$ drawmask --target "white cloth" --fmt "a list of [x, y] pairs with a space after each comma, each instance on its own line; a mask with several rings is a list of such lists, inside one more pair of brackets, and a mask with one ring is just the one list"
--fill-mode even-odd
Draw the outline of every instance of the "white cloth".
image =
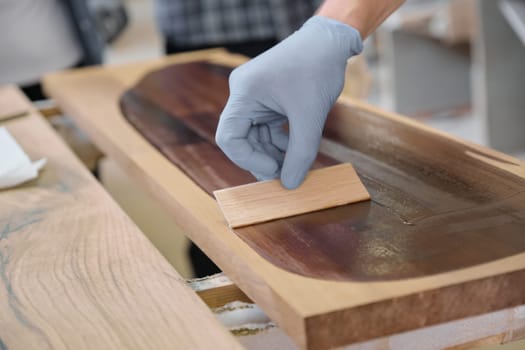
[[16, 186], [37, 177], [39, 171], [43, 168], [46, 163], [46, 159], [44, 158], [34, 162], [31, 161], [27, 155], [4, 127], [0, 127], [0, 189], [2, 189]]
[[0, 84], [12, 83], [24, 86], [33, 84], [38, 82], [44, 73], [71, 67], [80, 61], [82, 54], [82, 50], [71, 22], [67, 15], [64, 7], [60, 0], [0, 0]]

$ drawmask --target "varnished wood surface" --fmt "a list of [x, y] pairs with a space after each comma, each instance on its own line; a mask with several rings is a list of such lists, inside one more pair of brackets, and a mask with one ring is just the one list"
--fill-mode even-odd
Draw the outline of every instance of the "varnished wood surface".
[[48, 162], [38, 179], [13, 189], [0, 191], [0, 350], [61, 349], [241, 349], [240, 345], [215, 318], [211, 312], [113, 201], [24, 97], [13, 87], [0, 87], [0, 114], [11, 108], [31, 111], [27, 116], [0, 123], [6, 127], [32, 159], [47, 158]]
[[[373, 202], [357, 204], [234, 230], [237, 234], [264, 257], [281, 268], [310, 277], [343, 280], [375, 280], [417, 277], [466, 267], [525, 252], [525, 179], [472, 158], [468, 152], [483, 155], [480, 151], [426, 132], [363, 112], [356, 113], [339, 103], [332, 111], [324, 134], [326, 139], [317, 166], [337, 160], [355, 163], [360, 176], [372, 194]], [[252, 176], [231, 164], [214, 143], [213, 137], [220, 112], [227, 99], [229, 68], [201, 63], [189, 63], [151, 72], [123, 96], [122, 107], [125, 115], [146, 138], [209, 193], [218, 187], [238, 185]], [[520, 164], [495, 158], [511, 165]]]
[[213, 193], [230, 227], [237, 228], [318, 211], [331, 208], [369, 200], [370, 196], [350, 163], [345, 163], [310, 171], [301, 186], [293, 191], [283, 188], [279, 179], [256, 182], [215, 191]]
[[[246, 59], [218, 50], [181, 54], [161, 59], [120, 66], [83, 69], [71, 72], [53, 74], [44, 78], [44, 88], [68, 115], [72, 116], [80, 127], [85, 130], [100, 148], [114, 159], [142, 186], [150, 191], [167, 208], [189, 237], [215, 261], [237, 285], [295, 340], [300, 347], [307, 349], [322, 349], [384, 336], [448, 321], [484, 313], [525, 303], [525, 254], [521, 253], [481, 264], [440, 273], [411, 278], [372, 281], [347, 280], [335, 281], [324, 278], [311, 278], [290, 272], [263, 258], [255, 246], [242, 239], [228, 228], [215, 201], [180, 168], [175, 166], [130, 125], [121, 112], [118, 102], [123, 93], [135, 85], [148, 73], [173, 63], [182, 63], [203, 60], [216, 64], [238, 65]], [[454, 138], [397, 115], [379, 110], [360, 102], [344, 100], [342, 105], [350, 110], [353, 117], [340, 126], [341, 131], [352, 129], [355, 116], [366, 116], [411, 129], [419, 130], [429, 137], [439, 136], [443, 141], [466, 146], [470, 158], [492, 166], [491, 170], [525, 178], [525, 167], [513, 158]], [[322, 166], [338, 162], [325, 156]], [[372, 197], [377, 190], [369, 187]], [[246, 182], [251, 182], [253, 178], [245, 177]], [[323, 147], [335, 145], [325, 142]]]

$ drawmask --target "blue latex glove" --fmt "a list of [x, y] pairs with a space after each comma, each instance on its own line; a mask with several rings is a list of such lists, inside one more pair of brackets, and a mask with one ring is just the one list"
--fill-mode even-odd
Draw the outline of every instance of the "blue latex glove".
[[[221, 115], [216, 135], [216, 142], [225, 154], [238, 166], [249, 171], [259, 180], [270, 179], [280, 177], [283, 186], [292, 190], [301, 184], [317, 155], [326, 118], [329, 111], [342, 91], [347, 61], [352, 56], [361, 53], [362, 44], [359, 32], [352, 27], [342, 23], [325, 17], [315, 16], [308, 20], [300, 29], [274, 47], [234, 70], [229, 78], [230, 90], [230, 97]], [[285, 133], [283, 126], [288, 121], [289, 135]]]

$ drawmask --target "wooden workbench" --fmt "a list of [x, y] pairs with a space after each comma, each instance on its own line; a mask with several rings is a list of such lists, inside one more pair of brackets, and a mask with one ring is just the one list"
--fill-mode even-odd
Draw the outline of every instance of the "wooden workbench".
[[0, 115], [26, 110], [31, 112], [26, 116], [0, 123], [5, 126], [32, 159], [47, 158], [48, 163], [38, 179], [17, 188], [0, 191], [0, 349], [226, 349], [241, 349], [240, 345], [215, 318], [209, 309], [128, 218], [17, 89], [13, 87], [0, 87]]
[[[72, 116], [102, 150], [117, 161], [126, 171], [148, 189], [166, 206], [192, 239], [227, 273], [230, 278], [296, 341], [301, 348], [321, 349], [374, 338], [513, 306], [524, 302], [525, 252], [476, 265], [422, 277], [369, 283], [357, 281], [339, 281], [310, 278], [289, 272], [267, 261], [227, 227], [214, 200], [140, 135], [123, 117], [118, 105], [122, 93], [136, 83], [145, 73], [168, 64], [199, 60], [234, 65], [244, 60], [219, 50], [178, 55], [169, 58], [117, 67], [92, 68], [66, 73], [53, 74], [45, 78], [44, 85], [46, 90], [68, 114]], [[522, 163], [478, 146], [468, 144], [415, 123], [399, 116], [383, 112], [366, 105], [350, 101], [345, 104], [356, 113], [420, 132], [432, 138], [438, 138], [467, 147], [475, 152], [467, 153], [470, 159], [521, 178], [525, 177], [525, 168]]]

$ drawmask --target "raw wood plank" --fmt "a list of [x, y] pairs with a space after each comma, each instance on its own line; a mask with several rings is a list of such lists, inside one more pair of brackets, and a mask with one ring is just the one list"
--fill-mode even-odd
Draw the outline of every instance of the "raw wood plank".
[[28, 116], [2, 122], [32, 159], [47, 158], [48, 162], [37, 180], [10, 190], [0, 191], [0, 349], [241, 349], [240, 345], [215, 318], [208, 308], [142, 234], [65, 145], [18, 90], [2, 87], [0, 91], [0, 114], [12, 110], [29, 110]]
[[[378, 110], [366, 104], [344, 100], [338, 106], [340, 114], [335, 125], [327, 125], [340, 141], [325, 142], [323, 147], [336, 148], [338, 157], [347, 157], [361, 176], [360, 168], [368, 172], [362, 178], [373, 199], [378, 196], [382, 202], [363, 202], [347, 207], [358, 207], [357, 212], [344, 212], [343, 207], [326, 210], [330, 216], [310, 214], [265, 224], [267, 239], [250, 244], [251, 227], [235, 230], [247, 232], [232, 234], [214, 200], [193, 177], [163, 156], [160, 144], [151, 144], [128, 123], [118, 106], [119, 98], [147, 73], [166, 64], [203, 60], [215, 63], [238, 65], [241, 59], [217, 50], [173, 56], [164, 60], [51, 75], [45, 78], [44, 87], [67, 114], [72, 116], [94, 141], [164, 204], [185, 231], [227, 274], [230, 278], [303, 348], [322, 349], [392, 334], [525, 303], [525, 253], [520, 249], [523, 236], [521, 202], [525, 166], [518, 160], [446, 135], [397, 115]], [[406, 206], [411, 220], [421, 213], [434, 213], [442, 217], [470, 210], [480, 201], [485, 201], [487, 207], [503, 205], [498, 215], [484, 218], [507, 229], [515, 226], [515, 233], [493, 235], [496, 230], [489, 227], [486, 231], [491, 239], [482, 242], [485, 254], [480, 261], [475, 243], [485, 236], [472, 234], [467, 242], [453, 240], [456, 230], [468, 232], [468, 226], [449, 225], [447, 221], [435, 222], [429, 240], [424, 239], [426, 232], [403, 222], [397, 210]], [[383, 280], [375, 276], [389, 276], [389, 264], [380, 264], [381, 260], [398, 256], [403, 263], [400, 253], [435, 248], [446, 257], [447, 250], [457, 261], [434, 268], [431, 263], [421, 264], [421, 270], [409, 270], [411, 278]], [[330, 262], [346, 262], [359, 274], [376, 278], [373, 283], [348, 278], [348, 271], [339, 271], [344, 278], [337, 281], [308, 277], [290, 271], [303, 269], [305, 260], [298, 257], [300, 252], [304, 257], [311, 253], [334, 272]], [[289, 245], [282, 247], [272, 241], [272, 228], [281, 228], [291, 227], [278, 233], [277, 243], [286, 242], [290, 230], [313, 227], [305, 236], [300, 231], [292, 241], [303, 238], [304, 245], [292, 252], [296, 260], [269, 261], [287, 256]], [[436, 186], [438, 198], [453, 198], [453, 191], [447, 192], [435, 184], [445, 184], [452, 189], [464, 189], [462, 197], [448, 203], [452, 211], [447, 214], [442, 202], [425, 202], [428, 187], [418, 185]], [[335, 227], [329, 247], [322, 244], [325, 239], [308, 244], [320, 236], [317, 230]], [[351, 265], [353, 256], [359, 261], [360, 257], [374, 258], [377, 264]], [[449, 229], [447, 244], [439, 244], [439, 229]], [[379, 179], [391, 177], [396, 180], [396, 186], [381, 186]], [[468, 188], [486, 190], [484, 196], [468, 196]], [[367, 229], [368, 234], [340, 231], [343, 227]], [[491, 179], [487, 185], [480, 181], [480, 168]], [[468, 176], [455, 177], [466, 164], [470, 167]], [[452, 156], [453, 173], [441, 165]], [[201, 173], [216, 174], [209, 165], [202, 164]], [[362, 150], [351, 152], [346, 144], [359, 144]], [[332, 239], [350, 237], [354, 240], [342, 240], [352, 251]], [[385, 231], [393, 223], [398, 236], [390, 237], [392, 232]], [[408, 138], [396, 138], [397, 130], [404, 130]], [[486, 226], [481, 218], [470, 230]], [[413, 268], [418, 259], [414, 253], [411, 265], [398, 265]], [[431, 147], [437, 139], [443, 147], [436, 150]], [[191, 88], [192, 79], [179, 88]], [[405, 182], [399, 181], [401, 173], [406, 175]], [[388, 244], [397, 242], [401, 244], [393, 247]], [[358, 214], [357, 222], [350, 220]], [[419, 159], [430, 159], [421, 164]], [[386, 221], [375, 221], [383, 216]], [[175, 91], [163, 89], [173, 95]], [[338, 254], [331, 253], [337, 247]]]
[[307, 176], [303, 184], [298, 188], [292, 191], [283, 188], [279, 180], [273, 180], [243, 185], [220, 190], [214, 192], [215, 197], [230, 227], [236, 228], [274, 220], [357, 202], [369, 200], [370, 196], [350, 163], [344, 163], [339, 165], [311, 171]]
[[226, 304], [236, 301], [240, 301], [249, 303], [253, 303], [227, 276], [222, 273], [219, 273], [208, 277], [188, 280], [188, 283], [191, 287], [208, 306], [213, 309], [224, 306]]

